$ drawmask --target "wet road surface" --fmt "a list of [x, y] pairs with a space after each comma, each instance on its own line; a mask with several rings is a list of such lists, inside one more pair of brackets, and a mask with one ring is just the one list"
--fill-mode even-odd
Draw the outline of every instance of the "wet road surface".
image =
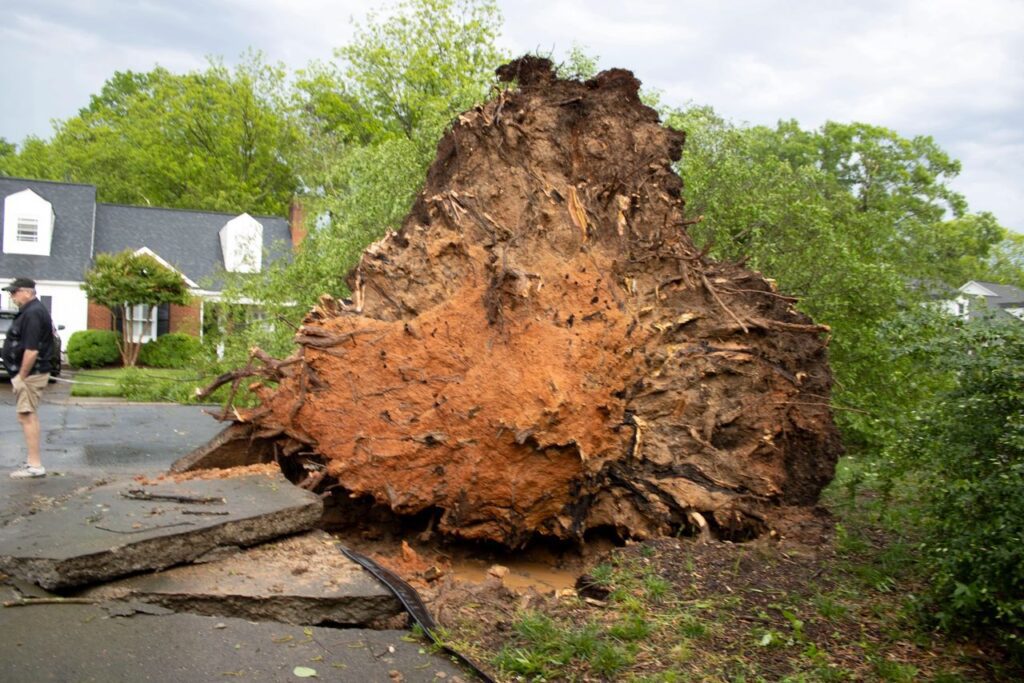
[[[213, 437], [225, 426], [203, 412], [203, 407], [171, 404], [136, 404], [107, 399], [85, 399], [70, 397], [68, 383], [51, 384], [44, 393], [39, 412], [42, 430], [41, 454], [44, 466], [53, 471], [108, 470], [128, 469], [137, 472], [163, 470], [172, 462]], [[0, 382], [0, 470], [18, 467], [25, 460], [25, 449], [20, 425], [17, 420], [9, 381]]]

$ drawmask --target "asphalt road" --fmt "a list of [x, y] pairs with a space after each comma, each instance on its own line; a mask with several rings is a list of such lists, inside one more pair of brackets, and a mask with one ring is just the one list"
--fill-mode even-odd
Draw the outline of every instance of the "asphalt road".
[[[168, 465], [218, 433], [224, 426], [205, 413], [202, 407], [171, 404], [135, 404], [105, 399], [83, 399], [70, 397], [68, 383], [51, 384], [44, 394], [39, 412], [42, 430], [41, 454], [44, 466], [53, 472], [97, 469], [107, 471], [129, 470], [140, 473], [166, 469]], [[16, 417], [10, 383], [6, 379], [0, 382], [0, 469], [13, 469], [25, 461], [25, 449], [21, 429]]]

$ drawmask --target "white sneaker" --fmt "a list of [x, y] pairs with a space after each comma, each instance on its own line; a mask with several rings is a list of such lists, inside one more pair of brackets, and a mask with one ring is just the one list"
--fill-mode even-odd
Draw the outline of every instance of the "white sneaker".
[[21, 468], [10, 473], [10, 478], [14, 479], [33, 478], [44, 477], [46, 474], [46, 469], [42, 466], [31, 466], [26, 463]]

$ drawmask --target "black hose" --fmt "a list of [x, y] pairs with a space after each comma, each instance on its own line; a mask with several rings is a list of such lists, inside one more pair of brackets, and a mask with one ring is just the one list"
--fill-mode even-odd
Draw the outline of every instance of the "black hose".
[[475, 673], [476, 676], [486, 683], [495, 683], [493, 679], [481, 669], [475, 662], [441, 642], [436, 635], [437, 626], [416, 590], [396, 574], [368, 557], [338, 543], [338, 549], [347, 557], [363, 567], [390, 590], [398, 599], [431, 641], [446, 652], [450, 654]]

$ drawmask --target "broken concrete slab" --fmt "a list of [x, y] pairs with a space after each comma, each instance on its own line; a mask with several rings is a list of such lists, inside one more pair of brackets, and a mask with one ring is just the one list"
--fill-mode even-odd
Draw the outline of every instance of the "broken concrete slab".
[[[144, 571], [157, 570], [196, 560], [222, 546], [247, 546], [312, 529], [322, 515], [322, 503], [316, 495], [291, 485], [280, 473], [273, 473], [214, 479], [195, 479], [178, 482], [162, 481], [143, 485], [127, 478], [91, 489], [69, 497], [62, 505], [11, 522], [0, 530], [0, 571], [50, 589], [81, 586]], [[130, 493], [141, 489], [144, 495]], [[212, 502], [192, 502], [205, 499]]]
[[156, 604], [181, 612], [307, 625], [331, 624], [362, 625], [402, 613], [402, 606], [394, 596], [368, 573], [338, 551], [336, 539], [321, 531], [261, 545], [210, 563], [182, 566], [155, 573], [137, 575], [78, 593], [77, 597], [105, 600], [130, 600]]
[[176, 473], [206, 469], [221, 469], [270, 462], [274, 459], [273, 443], [263, 438], [258, 438], [254, 435], [252, 425], [244, 423], [236, 423], [227, 427], [211, 440], [172, 463], [169, 470]]
[[[251, 623], [242, 619], [181, 614], [155, 615], [136, 612], [130, 616], [114, 616], [108, 606], [70, 603], [0, 608], [0, 681], [148, 681], [154, 683], [221, 680], [274, 681], [295, 680], [294, 667], [301, 666], [316, 670], [319, 680], [428, 682], [443, 679], [451, 682], [472, 680], [443, 655], [432, 655], [422, 643], [410, 639], [407, 631], [326, 628], [267, 623]], [[0, 595], [5, 601], [17, 596], [0, 586]]]

